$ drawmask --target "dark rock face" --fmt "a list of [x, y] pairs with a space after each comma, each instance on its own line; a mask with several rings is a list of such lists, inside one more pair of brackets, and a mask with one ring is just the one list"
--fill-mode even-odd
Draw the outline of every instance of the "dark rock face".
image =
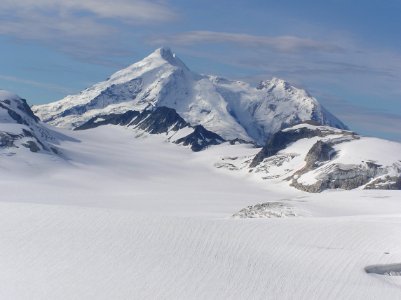
[[308, 152], [305, 159], [306, 163], [306, 168], [311, 169], [315, 168], [320, 165], [320, 163], [331, 160], [335, 155], [336, 153], [334, 149], [330, 143], [321, 141], [317, 141]]
[[38, 152], [41, 150], [48, 151], [49, 149], [31, 132], [27, 130], [23, 129], [22, 133], [20, 134], [12, 134], [4, 131], [0, 131], [0, 149], [3, 148], [18, 148], [17, 143], [17, 142], [23, 138], [28, 138], [30, 139], [21, 145], [27, 148], [32, 152]]
[[172, 132], [176, 132], [184, 128], [193, 128], [193, 132], [184, 137], [174, 141], [174, 143], [186, 146], [191, 146], [192, 151], [200, 151], [211, 145], [217, 145], [226, 141], [223, 138], [200, 125], [193, 127], [182, 118], [174, 109], [166, 107], [158, 107], [152, 110], [146, 110], [141, 112], [135, 111], [128, 111], [122, 114], [117, 114], [101, 115], [93, 118], [75, 129], [76, 130], [81, 130], [93, 128], [108, 124], [126, 126], [142, 130], [150, 134], [160, 134]]
[[143, 130], [151, 134], [155, 134], [166, 133], [171, 130], [176, 131], [185, 127], [189, 124], [177, 114], [175, 110], [167, 107], [158, 107], [153, 110], [146, 110], [142, 112], [134, 111], [130, 111], [120, 114], [101, 115], [93, 118], [73, 130], [81, 130], [93, 128], [100, 126], [109, 124], [113, 125], [130, 126]]
[[130, 126], [134, 125], [138, 128], [143, 130], [151, 134], [155, 134], [166, 133], [170, 131], [177, 131], [189, 125], [175, 110], [167, 107], [158, 107], [152, 111], [143, 111], [138, 118], [136, 118], [129, 124]]
[[9, 133], [0, 131], [0, 148], [4, 148], [15, 147], [14, 142], [15, 140], [19, 138], [19, 137], [20, 136]]
[[261, 150], [254, 158], [250, 165], [251, 168], [255, 167], [265, 159], [276, 154], [280, 151], [284, 149], [289, 145], [301, 139], [308, 138], [317, 137], [323, 137], [334, 133], [331, 131], [323, 131], [318, 128], [312, 129], [306, 127], [302, 127], [297, 129], [291, 130], [280, 131], [272, 135], [272, 137], [267, 141], [265, 145]]
[[365, 189], [375, 189], [394, 190], [401, 190], [401, 176], [397, 177], [393, 176], [388, 176], [388, 175], [383, 178], [379, 178], [377, 179], [365, 186]]
[[[22, 115], [16, 111], [10, 108], [11, 102], [10, 100], [4, 100], [2, 104], [0, 101], [0, 109], [2, 109], [6, 110], [9, 115], [16, 123], [21, 124], [28, 125], [28, 124]], [[14, 100], [14, 101], [18, 101], [17, 106], [17, 108], [27, 115], [30, 118], [36, 123], [39, 121], [39, 117], [35, 116], [31, 109], [23, 98], [18, 100]]]
[[336, 164], [332, 165], [329, 171], [323, 172], [318, 176], [318, 181], [312, 185], [303, 184], [297, 181], [297, 177], [317, 168], [321, 166], [326, 162], [330, 160], [337, 154], [332, 146], [336, 143], [334, 142], [329, 142], [317, 141], [308, 152], [305, 158], [306, 165], [302, 169], [295, 173], [291, 185], [301, 190], [314, 193], [329, 189], [341, 189], [350, 190], [365, 185], [375, 177], [384, 173], [384, 170], [378, 165], [372, 162], [368, 162], [358, 165], [348, 165]]
[[26, 114], [36, 122], [36, 123], [40, 121], [40, 120], [33, 112], [30, 107], [27, 103], [25, 99], [21, 99], [21, 102], [18, 106], [18, 108]]
[[337, 164], [339, 165], [334, 165], [334, 167], [328, 174], [323, 174], [315, 184], [309, 185], [302, 184], [293, 179], [291, 185], [301, 190], [314, 193], [320, 192], [327, 189], [339, 189], [350, 190], [362, 186], [366, 184], [374, 178], [381, 175], [384, 171], [384, 170], [377, 166], [372, 165], [368, 166], [367, 164], [363, 165], [341, 165]]
[[34, 142], [33, 141], [29, 141], [26, 143], [22, 145], [24, 146], [30, 150], [32, 152], [39, 152], [41, 150], [39, 146]]
[[112, 125], [120, 125], [124, 126], [129, 124], [132, 120], [140, 115], [140, 113], [136, 111], [128, 111], [122, 114], [115, 114], [103, 115], [95, 117], [89, 120], [85, 123], [75, 128], [74, 130], [84, 130], [99, 127], [99, 126], [111, 124]]
[[183, 144], [184, 146], [191, 145], [191, 149], [196, 152], [204, 149], [211, 145], [217, 145], [226, 141], [217, 134], [206, 129], [201, 125], [196, 125], [193, 132], [187, 136], [182, 138], [174, 142], [177, 144]]
[[241, 139], [237, 138], [235, 139], [227, 141], [231, 144], [229, 145], [244, 144], [249, 144], [255, 146], [253, 147], [257, 147], [257, 144], [254, 142], [248, 141]]

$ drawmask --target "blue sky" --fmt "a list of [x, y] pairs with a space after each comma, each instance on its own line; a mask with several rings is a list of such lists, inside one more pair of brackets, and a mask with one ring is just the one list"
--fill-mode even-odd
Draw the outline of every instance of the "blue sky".
[[169, 46], [194, 71], [245, 80], [253, 83], [276, 76], [285, 79], [298, 86], [305, 88], [324, 105], [353, 129], [361, 133], [401, 141], [401, 0], [376, 1], [342, 0], [310, 1], [289, 0], [273, 1], [265, 0], [211, 1], [165, 0], [155, 1], [133, 0], [1, 0], [0, 5], [0, 88], [10, 90], [25, 98], [32, 104], [51, 102], [62, 98], [68, 94], [75, 93], [107, 77], [117, 70], [139, 60], [160, 46]]

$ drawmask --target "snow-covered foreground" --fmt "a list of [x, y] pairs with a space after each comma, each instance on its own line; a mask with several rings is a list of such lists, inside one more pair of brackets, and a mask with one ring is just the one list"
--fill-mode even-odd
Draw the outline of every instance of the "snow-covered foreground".
[[[400, 264], [401, 260], [401, 195], [399, 191], [375, 191], [327, 192], [319, 194], [307, 194], [284, 185], [267, 186], [251, 174], [218, 169], [213, 166], [218, 156], [232, 153], [255, 154], [258, 150], [242, 145], [231, 147], [222, 145], [196, 154], [183, 147], [164, 142], [162, 137], [135, 138], [133, 131], [118, 127], [103, 127], [92, 130], [69, 133], [74, 139], [60, 142], [59, 148], [69, 161], [48, 154], [34, 153], [0, 157], [0, 186], [2, 193], [0, 205], [0, 299], [396, 299], [401, 297], [401, 277], [366, 273], [365, 267]], [[252, 219], [237, 219], [230, 216], [247, 206], [266, 202], [278, 202], [295, 212], [295, 217]]]

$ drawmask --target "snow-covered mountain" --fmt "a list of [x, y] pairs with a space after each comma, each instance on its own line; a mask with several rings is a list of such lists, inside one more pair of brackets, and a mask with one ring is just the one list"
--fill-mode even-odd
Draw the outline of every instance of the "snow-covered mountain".
[[41, 123], [39, 119], [32, 111], [25, 100], [14, 94], [4, 90], [0, 90], [0, 150], [2, 155], [13, 155], [18, 152], [22, 152], [30, 150], [30, 152], [41, 152], [57, 154], [58, 152], [57, 148], [54, 144], [57, 142], [54, 134], [45, 124]]
[[309, 123], [303, 123], [277, 132], [269, 139], [265, 145], [255, 156], [239, 158], [235, 156], [223, 158], [216, 166], [233, 170], [242, 169], [255, 174], [271, 183], [286, 182], [298, 189], [309, 192], [320, 192], [327, 189], [343, 189], [348, 190], [357, 188], [372, 189], [386, 189], [401, 190], [401, 144], [381, 139], [360, 136], [353, 132]]
[[110, 78], [91, 87], [76, 95], [68, 96], [59, 101], [49, 104], [34, 106], [33, 110], [43, 121], [56, 126], [67, 128], [76, 128], [96, 116], [111, 114], [121, 114], [130, 110], [141, 111], [163, 106], [174, 109], [187, 122], [193, 126], [200, 125], [228, 140], [239, 139], [256, 142], [262, 145], [271, 134], [289, 126], [305, 121], [310, 120], [323, 124], [345, 129], [345, 125], [331, 114], [304, 90], [297, 88], [278, 78], [262, 82], [256, 88], [244, 82], [229, 80], [214, 76], [199, 75], [189, 70], [181, 60], [167, 48], [160, 48], [141, 61], [115, 73]]

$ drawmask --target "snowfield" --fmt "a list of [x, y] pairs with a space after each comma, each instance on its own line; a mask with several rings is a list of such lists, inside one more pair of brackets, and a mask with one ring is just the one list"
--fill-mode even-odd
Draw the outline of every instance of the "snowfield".
[[[136, 132], [122, 127], [104, 126], [94, 129], [74, 132], [58, 130], [72, 138], [59, 140], [58, 148], [62, 155], [55, 155], [25, 151], [12, 156], [0, 155], [0, 188], [2, 192], [0, 207], [0, 299], [397, 299], [401, 297], [400, 263], [401, 259], [401, 191], [362, 190], [325, 192], [318, 194], [310, 194], [288, 187], [286, 183], [270, 185], [250, 172], [234, 172], [213, 166], [222, 157], [255, 155], [259, 150], [246, 145], [231, 146], [224, 144], [196, 153], [187, 148], [165, 142], [165, 137], [157, 135], [138, 137]], [[256, 218], [232, 217], [247, 206], [263, 208], [263, 213]], [[280, 207], [291, 208], [291, 216], [280, 217]]]

